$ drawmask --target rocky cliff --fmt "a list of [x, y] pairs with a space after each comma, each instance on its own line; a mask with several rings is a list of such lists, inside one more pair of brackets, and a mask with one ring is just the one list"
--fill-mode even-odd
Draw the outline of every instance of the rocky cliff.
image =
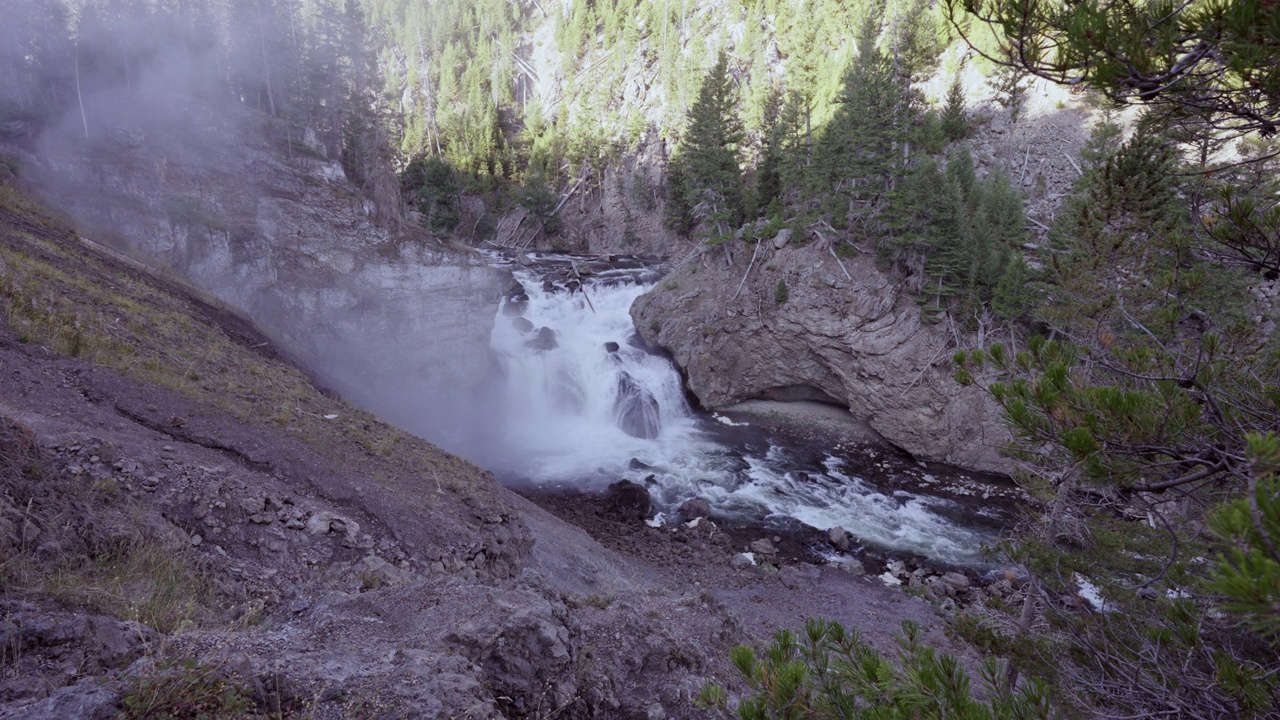
[[689, 388], [707, 408], [722, 408], [748, 399], [817, 400], [840, 405], [889, 442], [918, 457], [984, 470], [1000, 471], [1008, 468], [997, 449], [1008, 437], [991, 402], [977, 389], [960, 387], [951, 378], [951, 352], [956, 340], [948, 326], [923, 322], [917, 304], [898, 281], [878, 269], [870, 256], [839, 259], [818, 241], [803, 245], [765, 240], [752, 263], [753, 245], [738, 242], [700, 250], [675, 267], [659, 286], [635, 302], [631, 312], [637, 328], [646, 341], [669, 350], [686, 375]]
[[[857, 256], [837, 259], [832, 247], [844, 239], [827, 231], [825, 238], [792, 235], [762, 242], [755, 258], [755, 245], [736, 239], [715, 248], [695, 247], [657, 288], [638, 300], [632, 312], [638, 331], [650, 342], [669, 349], [687, 377], [689, 389], [709, 408], [720, 408], [754, 398], [821, 401], [847, 408], [852, 418], [913, 455], [974, 469], [1003, 472], [1011, 467], [997, 451], [1009, 439], [994, 405], [977, 390], [962, 388], [951, 379], [952, 352], [990, 341], [948, 323], [925, 323], [914, 296], [905, 289], [902, 278], [877, 266], [867, 242]], [[1086, 139], [1092, 115], [1086, 106], [1052, 85], [1033, 84], [1019, 122], [984, 96], [974, 111], [975, 136], [970, 140], [979, 176], [1001, 169], [1021, 188], [1031, 225], [1029, 241], [1039, 242], [1078, 173], [1078, 155]], [[786, 287], [787, 301], [779, 303], [780, 283]], [[1007, 328], [997, 339], [1008, 343]], [[970, 71], [975, 87], [981, 78]], [[858, 243], [843, 245], [846, 252]]]

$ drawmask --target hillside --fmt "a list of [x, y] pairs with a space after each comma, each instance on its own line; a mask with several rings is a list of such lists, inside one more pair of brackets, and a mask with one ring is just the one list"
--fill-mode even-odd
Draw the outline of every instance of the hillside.
[[496, 485], [489, 474], [377, 419], [320, 388], [251, 324], [221, 303], [83, 238], [31, 198], [6, 170], [0, 194], [3, 299], [0, 476], [1, 608], [0, 718], [136, 717], [197, 706], [217, 717], [539, 717], [553, 708], [566, 717], [691, 717], [691, 698], [706, 677], [726, 677], [727, 647], [820, 614], [858, 625], [877, 619], [868, 637], [885, 648], [900, 618], [936, 624], [935, 610], [870, 580], [784, 560], [781, 573], [731, 566], [732, 547], [717, 531], [654, 529], [576, 508], [568, 512], [600, 541]]

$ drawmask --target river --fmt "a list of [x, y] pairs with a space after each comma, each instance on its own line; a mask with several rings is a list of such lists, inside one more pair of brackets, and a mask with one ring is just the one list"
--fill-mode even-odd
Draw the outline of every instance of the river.
[[[501, 450], [486, 463], [508, 484], [599, 490], [622, 478], [647, 485], [658, 513], [653, 523], [676, 522], [675, 508], [690, 498], [705, 498], [715, 517], [764, 525], [793, 520], [821, 530], [841, 526], [870, 549], [920, 556], [948, 565], [971, 566], [983, 564], [983, 546], [991, 544], [1009, 518], [1008, 509], [980, 501], [991, 483], [948, 467], [918, 463], [886, 448], [799, 442], [740, 415], [707, 413], [693, 407], [685, 395], [679, 371], [667, 356], [642, 345], [628, 315], [632, 302], [660, 281], [660, 272], [642, 262], [599, 263], [561, 255], [541, 255], [526, 267], [513, 266], [517, 285], [505, 297], [495, 319], [490, 345], [502, 371], [501, 416], [489, 431]], [[930, 487], [951, 487], [953, 492], [930, 491]]]

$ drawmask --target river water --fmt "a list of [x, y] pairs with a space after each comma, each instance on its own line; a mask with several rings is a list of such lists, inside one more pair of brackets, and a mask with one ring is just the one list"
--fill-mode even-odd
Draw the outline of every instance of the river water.
[[502, 417], [493, 431], [502, 451], [487, 462], [506, 482], [550, 488], [600, 490], [623, 477], [649, 486], [659, 521], [675, 522], [675, 508], [695, 496], [708, 500], [715, 516], [742, 522], [796, 521], [823, 530], [840, 525], [869, 548], [921, 556], [954, 566], [981, 564], [983, 545], [992, 541], [1005, 518], [998, 510], [926, 489], [949, 469], [926, 466], [875, 448], [816, 446], [756, 427], [749, 419], [706, 413], [691, 407], [685, 395], [680, 374], [669, 358], [642, 346], [628, 313], [633, 301], [659, 281], [659, 273], [639, 263], [590, 267], [590, 274], [576, 275], [572, 269], [588, 270], [587, 261], [563, 256], [540, 256], [528, 267], [516, 267], [513, 274], [523, 292], [510, 291], [498, 311], [490, 343], [502, 371]]

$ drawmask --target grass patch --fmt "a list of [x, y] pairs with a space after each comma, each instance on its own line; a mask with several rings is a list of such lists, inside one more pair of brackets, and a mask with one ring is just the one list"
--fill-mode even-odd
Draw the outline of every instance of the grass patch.
[[172, 660], [159, 663], [151, 670], [135, 677], [134, 684], [122, 697], [123, 710], [117, 717], [123, 720], [163, 719], [168, 720], [231, 720], [252, 716], [253, 703], [247, 690], [219, 668], [198, 663], [193, 658], [180, 661]]
[[0, 576], [7, 594], [39, 593], [48, 596], [65, 606], [96, 614], [138, 621], [164, 633], [171, 633], [183, 628], [203, 624], [213, 613], [204, 603], [213, 596], [213, 589], [184, 552], [176, 553], [150, 540], [136, 540], [85, 562], [61, 564], [50, 569], [37, 563], [31, 552], [18, 552], [0, 564]]

